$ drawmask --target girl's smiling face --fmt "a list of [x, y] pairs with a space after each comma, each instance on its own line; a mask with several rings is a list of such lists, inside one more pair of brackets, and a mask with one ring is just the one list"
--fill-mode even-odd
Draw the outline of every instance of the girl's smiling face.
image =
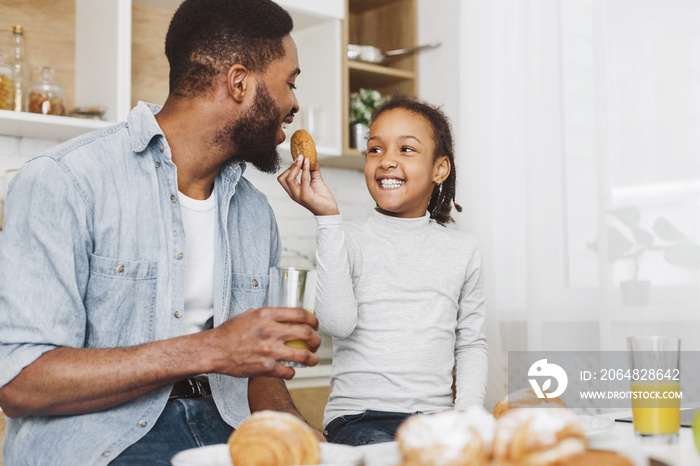
[[435, 157], [435, 146], [432, 129], [427, 119], [416, 113], [400, 108], [395, 108], [380, 114], [371, 125], [364, 172], [369, 192], [382, 214], [404, 218], [413, 218], [425, 215], [434, 187], [446, 179], [450, 171], [450, 165], [448, 156]]

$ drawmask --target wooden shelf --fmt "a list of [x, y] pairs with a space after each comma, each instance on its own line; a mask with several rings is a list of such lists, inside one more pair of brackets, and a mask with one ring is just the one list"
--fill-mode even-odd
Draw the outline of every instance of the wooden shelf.
[[377, 89], [383, 94], [387, 94], [397, 90], [408, 92], [413, 88], [416, 77], [414, 72], [361, 62], [348, 61], [349, 77], [351, 84], [350, 92], [353, 92], [362, 87]]
[[399, 93], [410, 95], [417, 95], [418, 85], [418, 75], [417, 60], [415, 54], [393, 57], [387, 60], [386, 66], [347, 59], [347, 44], [370, 45], [385, 51], [414, 46], [417, 44], [417, 0], [346, 0], [346, 12], [343, 31], [343, 155], [336, 160], [321, 160], [322, 166], [333, 166], [363, 170], [364, 165], [364, 157], [361, 152], [350, 148], [348, 111], [351, 93], [361, 88], [374, 89], [384, 96]]
[[361, 75], [366, 75], [378, 80], [384, 77], [393, 80], [411, 80], [416, 79], [416, 72], [393, 68], [386, 66], [358, 61], [354, 61], [348, 60], [348, 67], [351, 73], [354, 73], [354, 77]]
[[98, 120], [83, 119], [70, 117], [38, 114], [0, 110], [0, 134], [8, 136], [16, 136], [51, 139], [63, 141], [82, 134], [114, 124], [113, 122]]
[[349, 8], [349, 12], [353, 14], [358, 14], [366, 12], [370, 10], [383, 7], [392, 3], [396, 3], [397, 0], [352, 0]]

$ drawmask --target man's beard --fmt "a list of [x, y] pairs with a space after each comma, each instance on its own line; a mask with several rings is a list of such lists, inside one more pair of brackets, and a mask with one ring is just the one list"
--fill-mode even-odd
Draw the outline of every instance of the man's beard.
[[230, 145], [233, 149], [229, 160], [249, 162], [260, 171], [267, 173], [274, 173], [279, 170], [281, 161], [280, 157], [277, 151], [276, 136], [281, 120], [281, 111], [271, 97], [264, 83], [259, 82], [253, 105], [240, 119], [230, 125], [217, 135], [218, 140]]

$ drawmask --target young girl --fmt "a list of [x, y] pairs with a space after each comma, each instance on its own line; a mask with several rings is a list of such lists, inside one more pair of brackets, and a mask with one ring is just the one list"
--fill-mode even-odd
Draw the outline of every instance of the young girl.
[[[488, 355], [484, 328], [484, 307], [480, 268], [481, 260], [475, 237], [443, 226], [452, 220], [450, 212], [455, 196], [455, 175], [453, 145], [449, 122], [440, 110], [428, 104], [404, 97], [394, 97], [377, 109], [371, 125], [364, 172], [368, 189], [377, 206], [370, 218], [357, 222], [344, 222], [332, 194], [323, 181], [319, 170], [310, 171], [308, 160], [300, 156], [278, 179], [292, 199], [315, 214], [317, 222], [317, 260], [318, 282], [315, 311], [323, 331], [333, 337], [332, 391], [324, 415], [324, 434], [329, 442], [356, 445], [392, 441], [399, 424], [413, 413], [434, 412], [454, 407], [464, 409], [474, 404], [483, 405], [488, 367]], [[452, 399], [453, 370], [456, 366], [456, 401]]]

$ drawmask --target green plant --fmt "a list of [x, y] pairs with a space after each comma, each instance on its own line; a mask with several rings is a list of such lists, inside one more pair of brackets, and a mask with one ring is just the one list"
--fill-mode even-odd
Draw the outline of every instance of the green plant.
[[381, 95], [377, 90], [361, 88], [356, 92], [352, 93], [350, 96], [349, 121], [351, 123], [359, 123], [369, 127], [372, 112], [382, 104], [383, 100]]
[[[633, 281], [639, 279], [640, 266], [643, 258], [652, 253], [662, 253], [667, 264], [690, 269], [700, 269], [700, 245], [691, 241], [676, 227], [663, 217], [659, 217], [654, 221], [651, 232], [641, 228], [641, 213], [637, 207], [632, 206], [615, 209], [609, 212], [622, 226], [626, 227], [627, 234], [621, 229], [611, 225], [607, 227], [607, 257], [610, 264], [620, 260], [628, 261], [632, 268]], [[593, 251], [598, 252], [598, 242], [586, 244]]]

